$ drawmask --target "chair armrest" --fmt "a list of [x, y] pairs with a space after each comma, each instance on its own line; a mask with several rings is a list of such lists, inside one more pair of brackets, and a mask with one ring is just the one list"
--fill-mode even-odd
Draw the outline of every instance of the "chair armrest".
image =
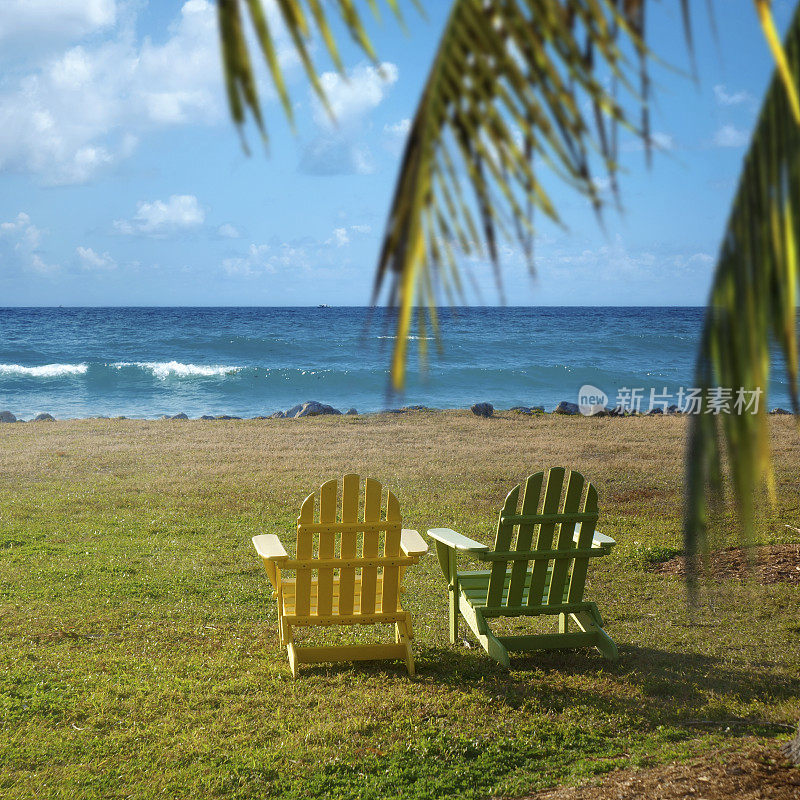
[[436, 553], [443, 573], [454, 592], [457, 584], [456, 560], [457, 552], [474, 553], [484, 553], [489, 550], [488, 546], [470, 539], [450, 529], [444, 528], [428, 529], [427, 533], [436, 543]]
[[612, 538], [597, 531], [594, 532], [592, 547], [596, 548], [599, 547], [603, 547], [609, 549], [613, 548], [616, 544], [616, 541]]
[[428, 550], [428, 544], [423, 540], [418, 531], [411, 529], [402, 529], [401, 534], [401, 541], [400, 545], [402, 550], [406, 556], [420, 556], [426, 554]]
[[258, 554], [262, 559], [272, 561], [279, 561], [288, 559], [288, 555], [278, 537], [273, 534], [263, 534], [252, 538], [253, 544]]
[[491, 549], [486, 545], [482, 544], [460, 534], [450, 529], [444, 528], [428, 529], [427, 534], [437, 542], [456, 550], [468, 552], [483, 552]]
[[273, 598], [278, 597], [281, 584], [280, 565], [289, 558], [285, 549], [277, 536], [273, 534], [265, 534], [253, 537], [252, 541], [257, 553], [261, 557], [269, 579], [274, 589]]
[[[604, 548], [608, 550], [612, 549], [617, 543], [614, 539], [595, 530], [593, 535], [592, 546], [594, 548]], [[577, 545], [580, 530], [580, 526], [576, 524], [573, 539], [573, 540]]]

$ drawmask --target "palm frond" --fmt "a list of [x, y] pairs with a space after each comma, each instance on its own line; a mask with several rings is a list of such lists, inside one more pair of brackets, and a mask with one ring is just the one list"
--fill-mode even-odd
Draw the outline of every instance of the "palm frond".
[[[356, 44], [371, 61], [377, 64], [377, 58], [363, 24], [362, 16], [353, 0], [274, 0], [278, 18], [271, 23], [261, 0], [217, 0], [220, 43], [228, 100], [232, 118], [241, 132], [249, 112], [266, 141], [267, 134], [259, 96], [259, 88], [250, 55], [244, 20], [249, 17], [250, 26], [267, 65], [271, 79], [289, 121], [293, 124], [293, 110], [276, 46], [274, 23], [284, 27], [316, 95], [331, 116], [332, 112], [317, 70], [311, 56], [311, 43], [317, 37], [321, 38], [336, 69], [343, 74], [345, 70], [330, 22], [331, 15], [337, 15]], [[401, 10], [396, 0], [385, 0], [394, 15], [402, 22]], [[379, 16], [378, 0], [365, 0], [372, 14]], [[420, 0], [411, 0], [417, 7]]]
[[[798, 412], [798, 358], [795, 325], [797, 292], [797, 253], [800, 236], [800, 128], [797, 116], [797, 85], [800, 80], [800, 6], [794, 14], [783, 49], [775, 36], [767, 2], [756, 0], [773, 52], [777, 42], [776, 69], [766, 95], [745, 160], [719, 254], [703, 330], [695, 382], [705, 398], [699, 413], [692, 418], [687, 460], [687, 502], [684, 523], [684, 538], [689, 562], [690, 588], [695, 589], [699, 554], [708, 547], [709, 514], [721, 497], [726, 478], [730, 478], [745, 539], [752, 535], [755, 493], [762, 485], [772, 492], [772, 478], [766, 405], [766, 392], [771, 363], [770, 342], [774, 342], [786, 363], [793, 409]], [[734, 392], [760, 393], [757, 413], [716, 414], [706, 398], [718, 386]], [[728, 470], [723, 469], [722, 449], [728, 453]]]
[[[500, 284], [500, 242], [519, 248], [533, 271], [534, 215], [541, 214], [558, 225], [563, 222], [545, 186], [545, 173], [551, 173], [587, 198], [599, 212], [604, 203], [594, 173], [601, 172], [616, 188], [618, 125], [622, 125], [642, 136], [649, 151], [647, 49], [644, 39], [644, 0], [455, 0], [408, 136], [375, 279], [374, 300], [386, 293], [389, 304], [399, 308], [392, 372], [393, 386], [402, 388], [407, 360], [407, 339], [417, 307], [434, 307], [439, 295], [463, 297], [457, 277], [464, 258], [489, 258]], [[642, 113], [639, 125], [632, 121], [631, 109]], [[682, 3], [687, 28], [689, 32], [688, 4]]]

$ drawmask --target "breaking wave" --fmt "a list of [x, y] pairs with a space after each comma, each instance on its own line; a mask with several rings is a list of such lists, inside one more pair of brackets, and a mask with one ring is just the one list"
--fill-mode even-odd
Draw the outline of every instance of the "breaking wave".
[[205, 365], [188, 364], [172, 360], [167, 362], [117, 362], [111, 365], [114, 369], [137, 368], [149, 371], [156, 377], [162, 380], [172, 377], [184, 378], [201, 377], [214, 377], [237, 374], [242, 368], [237, 366], [215, 365], [211, 366]]
[[86, 373], [88, 369], [88, 365], [84, 363], [76, 364], [70, 364], [54, 363], [50, 364], [30, 367], [17, 364], [0, 364], [0, 376], [14, 376], [37, 377], [49, 378], [82, 375]]

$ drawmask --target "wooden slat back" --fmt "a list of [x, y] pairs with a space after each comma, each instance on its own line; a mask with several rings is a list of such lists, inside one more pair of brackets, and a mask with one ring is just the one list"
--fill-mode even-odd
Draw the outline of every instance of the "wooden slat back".
[[[364, 523], [375, 523], [380, 521], [381, 501], [382, 488], [379, 482], [368, 477], [365, 482], [363, 518]], [[375, 609], [377, 573], [377, 567], [363, 567], [361, 578], [361, 613], [373, 613]], [[365, 530], [363, 537], [363, 558], [378, 557], [379, 551], [380, 533], [376, 530]]]
[[[486, 599], [487, 609], [518, 608], [522, 606], [558, 605], [563, 603], [567, 585], [569, 603], [581, 601], [598, 512], [597, 493], [581, 474], [557, 467], [528, 477], [523, 485], [514, 487], [506, 498], [498, 523], [494, 552], [498, 555], [489, 554], [492, 564]], [[576, 525], [580, 526], [578, 542], [573, 541]], [[575, 556], [575, 550], [581, 551], [581, 555]], [[518, 511], [521, 493], [521, 507]]]
[[[513, 515], [516, 511], [521, 486], [516, 486], [510, 491], [505, 500], [498, 525], [495, 540], [495, 552], [506, 552], [510, 550], [514, 529], [513, 523], [503, 523], [503, 516]], [[505, 577], [508, 565], [506, 561], [493, 562], [487, 593], [486, 605], [490, 608], [495, 608], [501, 605], [503, 596]]]
[[[568, 603], [582, 602], [588, 565], [589, 557], [576, 557], [574, 563], [571, 574], [568, 595]], [[581, 521], [577, 543], [577, 549], [586, 549], [591, 548], [597, 520], [590, 520]], [[593, 485], [589, 483], [582, 511], [596, 514], [598, 510], [598, 495]]]
[[[568, 521], [560, 523], [555, 549], [565, 553], [565, 557], [554, 559], [546, 605], [563, 603], [564, 584], [574, 560], [568, 553], [575, 549], [573, 541], [574, 525]], [[579, 513], [585, 480], [581, 474], [573, 471], [569, 476], [562, 511], [566, 514], [572, 512]], [[587, 546], [591, 547], [591, 537]]]
[[[387, 491], [386, 498], [386, 521], [396, 523], [393, 527], [387, 529], [384, 542], [384, 556], [389, 558], [400, 556], [400, 548], [402, 521], [399, 504], [393, 492]], [[398, 604], [400, 567], [396, 566], [383, 566], [383, 589], [381, 611], [387, 613], [396, 611]]]
[[[555, 467], [548, 471], [541, 514], [548, 515], [556, 514], [559, 509], [565, 474], [565, 468]], [[540, 605], [549, 566], [549, 559], [534, 559], [532, 567], [530, 586], [528, 597], [528, 605]], [[551, 519], [540, 523], [535, 548], [537, 550], [552, 550], [553, 539], [557, 523]]]
[[[332, 610], [334, 569], [330, 567], [320, 567], [318, 571], [318, 593], [317, 612], [319, 616], [327, 616], [331, 614]], [[337, 504], [338, 482], [334, 480], [325, 483], [319, 490], [319, 523], [335, 523], [337, 516]], [[336, 533], [320, 533], [318, 537], [318, 559], [331, 559], [335, 556], [336, 538]]]
[[[360, 476], [353, 474], [348, 474], [343, 477], [342, 490], [341, 521], [347, 523], [357, 522], [358, 514], [360, 487]], [[355, 568], [341, 568], [340, 575], [339, 615], [348, 615], [353, 614], [355, 590]], [[344, 559], [356, 557], [357, 553], [358, 536], [356, 531], [350, 530], [343, 530], [341, 534], [341, 557]]]
[[[383, 489], [378, 481], [368, 478], [364, 482], [363, 507], [361, 501], [361, 477], [350, 473], [342, 479], [341, 502], [337, 503], [339, 484], [336, 480], [328, 481], [305, 499], [298, 518], [296, 559], [296, 612], [298, 616], [334, 616], [335, 581], [338, 570], [338, 616], [351, 616], [360, 601], [360, 614], [393, 611], [397, 609], [401, 565], [381, 563], [381, 559], [401, 557], [400, 544], [402, 522], [398, 501], [391, 492], [387, 492], [385, 517], [381, 512]], [[315, 570], [317, 575], [317, 610], [312, 614], [312, 583]], [[358, 558], [366, 563], [347, 566], [337, 566]], [[379, 575], [382, 579], [381, 602], [377, 603]]]
[[311, 581], [311, 562], [313, 558], [313, 536], [311, 532], [302, 530], [302, 522], [314, 522], [316, 494], [310, 494], [303, 502], [298, 520], [298, 529], [296, 547], [296, 559], [309, 562], [309, 567], [298, 567], [296, 577], [296, 614], [301, 615], [308, 615], [310, 611]]
[[[506, 604], [515, 607], [521, 606], [528, 568], [528, 560], [520, 560], [512, 563], [511, 570], [511, 576]], [[538, 509], [543, 481], [543, 472], [528, 477], [525, 484], [521, 510], [521, 515], [534, 515]], [[517, 541], [515, 551], [530, 551], [535, 526], [534, 522], [525, 522], [518, 525]]]

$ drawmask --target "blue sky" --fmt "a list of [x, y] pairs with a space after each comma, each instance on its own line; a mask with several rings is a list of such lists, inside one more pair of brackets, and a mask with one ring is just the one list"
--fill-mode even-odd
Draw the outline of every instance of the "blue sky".
[[[369, 30], [384, 67], [382, 76], [342, 39], [349, 82], [331, 72], [324, 77], [340, 122], [334, 129], [317, 106], [284, 38], [279, 41], [299, 125], [293, 136], [273, 95], [264, 98], [271, 145], [266, 156], [254, 129], [246, 131], [253, 155], [247, 158], [226, 112], [216, 36], [215, 7], [207, 0], [149, 3], [144, 0], [5, 0], [0, 11], [0, 305], [362, 305], [368, 303], [375, 263], [408, 120], [413, 114], [450, 3], [427, 2], [428, 20], [421, 20], [407, 2], [408, 35], [386, 13], [380, 24], [369, 18]], [[609, 211], [603, 231], [585, 202], [552, 183], [550, 188], [570, 231], [543, 228], [537, 244], [537, 280], [530, 281], [517, 254], [509, 250], [505, 275], [512, 305], [703, 305], [718, 245], [748, 139], [772, 65], [750, 0], [716, 2], [719, 48], [712, 42], [704, 3], [693, 3], [699, 85], [677, 71], [655, 67], [654, 137], [662, 148], [648, 171], [638, 142], [623, 137], [622, 215]], [[667, 62], [687, 71], [689, 64], [677, 0], [651, 4], [650, 45]], [[498, 296], [487, 264], [472, 267], [481, 293], [472, 302], [495, 303]], [[776, 2], [778, 23], [785, 25], [793, 3]], [[316, 55], [320, 68], [333, 69], [318, 47]]]

